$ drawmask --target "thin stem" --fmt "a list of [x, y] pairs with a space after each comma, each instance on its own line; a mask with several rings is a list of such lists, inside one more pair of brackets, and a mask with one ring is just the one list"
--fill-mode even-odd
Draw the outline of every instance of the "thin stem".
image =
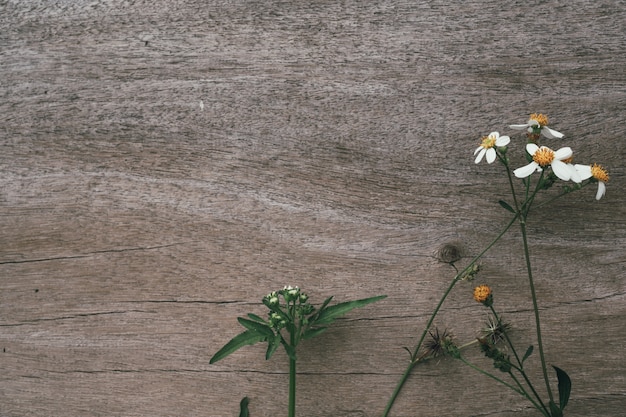
[[482, 374], [491, 378], [502, 384], [519, 394], [523, 396], [528, 397], [526, 393], [520, 388], [518, 388], [492, 374], [489, 373], [470, 362], [465, 359], [464, 357], [460, 356], [459, 359], [465, 364], [471, 368]]
[[456, 274], [435, 308], [428, 321], [416, 347], [411, 356], [411, 360], [406, 368], [393, 392], [391, 397], [387, 404], [382, 416], [387, 417], [395, 401], [407, 380], [413, 368], [419, 363], [422, 358], [418, 357], [418, 353], [433, 322], [448, 295], [459, 280], [463, 277], [466, 272], [470, 270], [478, 260], [502, 238], [519, 217], [519, 212], [511, 220], [501, 232], [480, 254], [473, 258], [469, 265], [460, 272]]
[[[296, 359], [289, 357], [289, 392], [288, 417], [295, 417], [296, 393]], [[292, 332], [290, 336], [291, 346], [295, 347], [294, 343], [295, 341], [295, 332]]]
[[[526, 383], [531, 390], [545, 412], [548, 412], [548, 410], [544, 403], [532, 384], [523, 368], [523, 363], [520, 359], [518, 354], [505, 329], [500, 318], [495, 310], [491, 304], [490, 309], [496, 320], [498, 326], [502, 331], [507, 343], [510, 347], [515, 357], [519, 367], [514, 366], [523, 377]], [[511, 375], [521, 387], [520, 383], [519, 383], [512, 373]], [[539, 409], [539, 408], [535, 402], [531, 400], [535, 406]]]
[[539, 309], [537, 299], [533, 278], [530, 257], [526, 226], [526, 219], [524, 215], [524, 219], [520, 219], [520, 224], [523, 241], [524, 251], [532, 300], [535, 320], [537, 340], [543, 374], [548, 394], [551, 402], [553, 402], [553, 396], [549, 381], [544, 353], [541, 333]]

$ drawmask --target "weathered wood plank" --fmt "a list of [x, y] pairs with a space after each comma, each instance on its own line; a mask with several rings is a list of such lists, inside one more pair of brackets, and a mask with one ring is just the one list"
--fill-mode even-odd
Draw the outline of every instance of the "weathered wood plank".
[[[549, 362], [568, 370], [575, 384], [567, 416], [619, 416], [626, 405], [624, 371], [626, 205], [624, 190], [626, 82], [624, 63], [626, 7], [620, 2], [505, 2], [468, 1], [453, 7], [447, 2], [361, 1], [103, 1], [52, 2], [0, 1], [0, 358], [0, 415], [5, 416], [218, 416], [235, 415], [240, 398], [250, 396], [253, 415], [278, 415], [286, 409], [287, 365], [283, 352], [265, 363], [261, 346], [249, 347], [212, 366], [207, 361], [236, 332], [236, 317], [251, 311], [263, 314], [258, 301], [268, 292], [288, 284], [303, 286], [315, 301], [334, 294], [340, 300], [388, 293], [387, 300], [354, 312], [300, 351], [298, 409], [302, 416], [379, 416], [408, 360], [402, 346], [412, 346], [454, 271], [436, 259], [436, 249], [446, 242], [460, 242], [466, 261], [481, 250], [507, 221], [507, 212], [497, 209], [497, 200], [506, 196], [506, 183], [495, 166], [474, 166], [471, 155], [481, 135], [524, 121], [530, 112], [546, 112], [580, 161], [600, 162], [611, 170], [608, 195], [598, 203], [591, 189], [559, 201], [540, 213], [529, 224]], [[535, 416], [525, 402], [450, 360], [442, 360], [417, 368], [394, 408], [393, 416]], [[512, 233], [485, 257], [483, 278], [491, 283], [520, 343], [532, 343], [532, 315], [518, 234]], [[469, 341], [481, 327], [486, 313], [471, 298], [471, 284], [463, 283], [452, 293], [436, 323]]]

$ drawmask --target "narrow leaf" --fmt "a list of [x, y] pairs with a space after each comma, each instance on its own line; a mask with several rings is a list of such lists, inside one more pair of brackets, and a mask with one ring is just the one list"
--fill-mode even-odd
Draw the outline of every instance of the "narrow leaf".
[[571, 391], [571, 380], [566, 372], [559, 368], [555, 366], [553, 366], [557, 374], [558, 383], [559, 399], [559, 404], [560, 410], [563, 410], [568, 403]]
[[327, 330], [327, 327], [318, 327], [320, 328], [308, 329], [306, 330], [302, 336], [302, 340], [310, 339], [315, 337]]
[[241, 317], [236, 318], [240, 324], [247, 329], [266, 335], [268, 337], [273, 337], [274, 333], [272, 329], [266, 324], [260, 323], [256, 321], [249, 320]]
[[245, 397], [241, 400], [240, 405], [240, 413], [239, 417], [249, 417], [249, 413], [248, 406], [249, 401], [248, 397]]
[[403, 349], [406, 350], [411, 358], [411, 359], [413, 358], [413, 354], [411, 350], [408, 347], [404, 346]]
[[506, 202], [503, 200], [499, 200], [498, 203], [505, 209], [515, 214], [515, 210]]
[[333, 298], [333, 296], [330, 296], [325, 300], [320, 308], [320, 311], [325, 309], [328, 304], [330, 303]]
[[251, 330], [246, 330], [233, 338], [223, 347], [211, 358], [209, 363], [212, 364], [220, 360], [234, 352], [240, 348], [247, 345], [252, 345], [259, 342], [265, 341], [267, 338], [267, 336], [258, 332]]
[[327, 308], [320, 312], [319, 316], [315, 319], [315, 324], [328, 324], [332, 323], [335, 319], [343, 315], [356, 308], [359, 308], [371, 303], [378, 301], [387, 297], [386, 295], [385, 295], [340, 303]]
[[261, 323], [267, 324], [267, 322], [262, 318], [257, 315], [256, 315], [252, 313], [248, 313], [248, 317], [253, 320], [258, 322]]
[[533, 353], [534, 347], [533, 345], [530, 345], [527, 350], [522, 359], [522, 363]]
[[561, 417], [564, 415], [563, 414], [560, 408], [552, 401], [550, 401], [549, 406], [550, 406], [551, 416], [552, 417]]

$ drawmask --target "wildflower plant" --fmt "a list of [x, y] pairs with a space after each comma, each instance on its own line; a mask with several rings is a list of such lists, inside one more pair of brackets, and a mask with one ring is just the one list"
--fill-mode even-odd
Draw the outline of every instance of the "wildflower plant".
[[[270, 359], [280, 346], [284, 348], [289, 359], [289, 384], [288, 417], [295, 417], [296, 391], [296, 365], [297, 357], [296, 350], [300, 342], [319, 336], [338, 318], [355, 309], [380, 300], [386, 297], [385, 295], [330, 305], [333, 297], [328, 297], [319, 308], [314, 306], [309, 302], [309, 296], [297, 287], [286, 286], [281, 290], [271, 292], [262, 299], [262, 303], [268, 308], [267, 320], [251, 312], [245, 317], [239, 317], [238, 322], [246, 329], [233, 338], [209, 359], [212, 364], [226, 357], [242, 347], [262, 342], [267, 342], [266, 360]], [[247, 415], [248, 400], [246, 396], [240, 404], [242, 417]]]
[[[527, 224], [533, 212], [554, 200], [592, 184], [598, 183], [596, 199], [601, 199], [605, 194], [609, 175], [605, 168], [597, 164], [573, 164], [574, 152], [570, 147], [560, 145], [565, 134], [548, 127], [548, 116], [534, 112], [526, 123], [510, 125], [510, 129], [525, 131], [526, 140], [518, 144], [508, 136], [493, 132], [480, 138], [479, 145], [474, 151], [474, 161], [477, 165], [484, 160], [490, 164], [498, 160], [504, 169], [511, 197], [508, 201], [498, 200], [499, 205], [511, 213], [512, 217], [502, 230], [461, 272], [450, 262], [456, 273], [429, 318], [414, 349], [405, 348], [410, 355], [409, 362], [390, 398], [383, 413], [383, 417], [388, 416], [396, 399], [414, 368], [429, 359], [446, 355], [461, 361], [472, 368], [524, 397], [545, 417], [561, 417], [569, 399], [572, 384], [568, 374], [560, 368], [552, 366], [556, 373], [558, 398], [554, 393], [545, 358], [540, 316], [539, 302], [535, 288], [533, 270], [530, 256]], [[474, 341], [458, 346], [448, 331], [439, 332], [433, 324], [446, 299], [458, 282], [474, 280], [480, 272], [480, 260], [516, 223], [520, 226], [528, 285], [531, 297], [537, 348], [547, 399], [542, 398], [524, 367], [525, 363], [536, 349], [531, 343], [522, 356], [510, 339], [511, 324], [503, 321], [494, 306], [496, 299], [490, 286], [486, 284], [477, 285], [473, 291], [474, 300], [489, 309], [490, 314], [488, 322]], [[493, 362], [494, 367], [499, 373], [485, 370], [468, 361], [462, 352], [471, 345], [478, 345], [482, 353]], [[512, 160], [512, 144], [523, 151], [521, 158]], [[554, 144], [542, 144], [543, 139], [556, 140]], [[542, 202], [538, 202], [538, 196], [549, 193]], [[553, 189], [559, 187], [560, 191], [553, 193]]]

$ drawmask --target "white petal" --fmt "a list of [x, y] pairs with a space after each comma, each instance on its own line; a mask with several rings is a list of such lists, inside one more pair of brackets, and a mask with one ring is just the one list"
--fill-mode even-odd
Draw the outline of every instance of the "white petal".
[[572, 173], [568, 165], [557, 159], [555, 159], [551, 164], [552, 169], [554, 173], [555, 173], [557, 177], [564, 181], [566, 181], [570, 180]]
[[481, 147], [481, 149], [476, 158], [475, 159], [475, 163], [477, 164], [481, 161], [485, 154], [486, 150], [486, 149]]
[[519, 178], [525, 178], [529, 176], [534, 172], [536, 171], [539, 165], [535, 162], [532, 162], [527, 165], [514, 170], [514, 175]]
[[599, 181], [598, 184], [598, 188], [596, 196], [596, 200], [600, 200], [605, 194], [606, 190], [605, 183], [601, 181]]
[[474, 152], [474, 155], [476, 155], [481, 149], [485, 149], [481, 146], [479, 146], [479, 148], [478, 146]]
[[565, 136], [561, 133], [555, 130], [551, 129], [546, 126], [544, 126], [541, 131], [542, 134], [546, 137], [550, 139], [559, 138], [559, 139], [564, 137]]
[[528, 124], [522, 124], [518, 125], [509, 125], [509, 128], [516, 130], [523, 130], [527, 128], [528, 126]]
[[555, 160], [561, 160], [566, 159], [571, 157], [573, 153], [572, 149], [569, 147], [563, 147], [556, 151], [554, 155]]
[[494, 148], [489, 148], [486, 152], [486, 159], [489, 164], [493, 163], [495, 161], [496, 157], [496, 152]]
[[587, 165], [575, 164], [574, 166], [578, 173], [582, 181], [590, 178], [592, 175], [591, 166]]
[[529, 143], [526, 145], [526, 149], [527, 151], [530, 155], [534, 155], [540, 147], [533, 143]]
[[575, 182], [576, 183], [580, 183], [582, 182], [582, 178], [580, 174], [576, 168], [571, 164], [567, 164], [568, 167], [571, 173], [571, 180]]
[[508, 145], [510, 142], [510, 137], [508, 136], [500, 136], [496, 141], [496, 146], [500, 147]]

